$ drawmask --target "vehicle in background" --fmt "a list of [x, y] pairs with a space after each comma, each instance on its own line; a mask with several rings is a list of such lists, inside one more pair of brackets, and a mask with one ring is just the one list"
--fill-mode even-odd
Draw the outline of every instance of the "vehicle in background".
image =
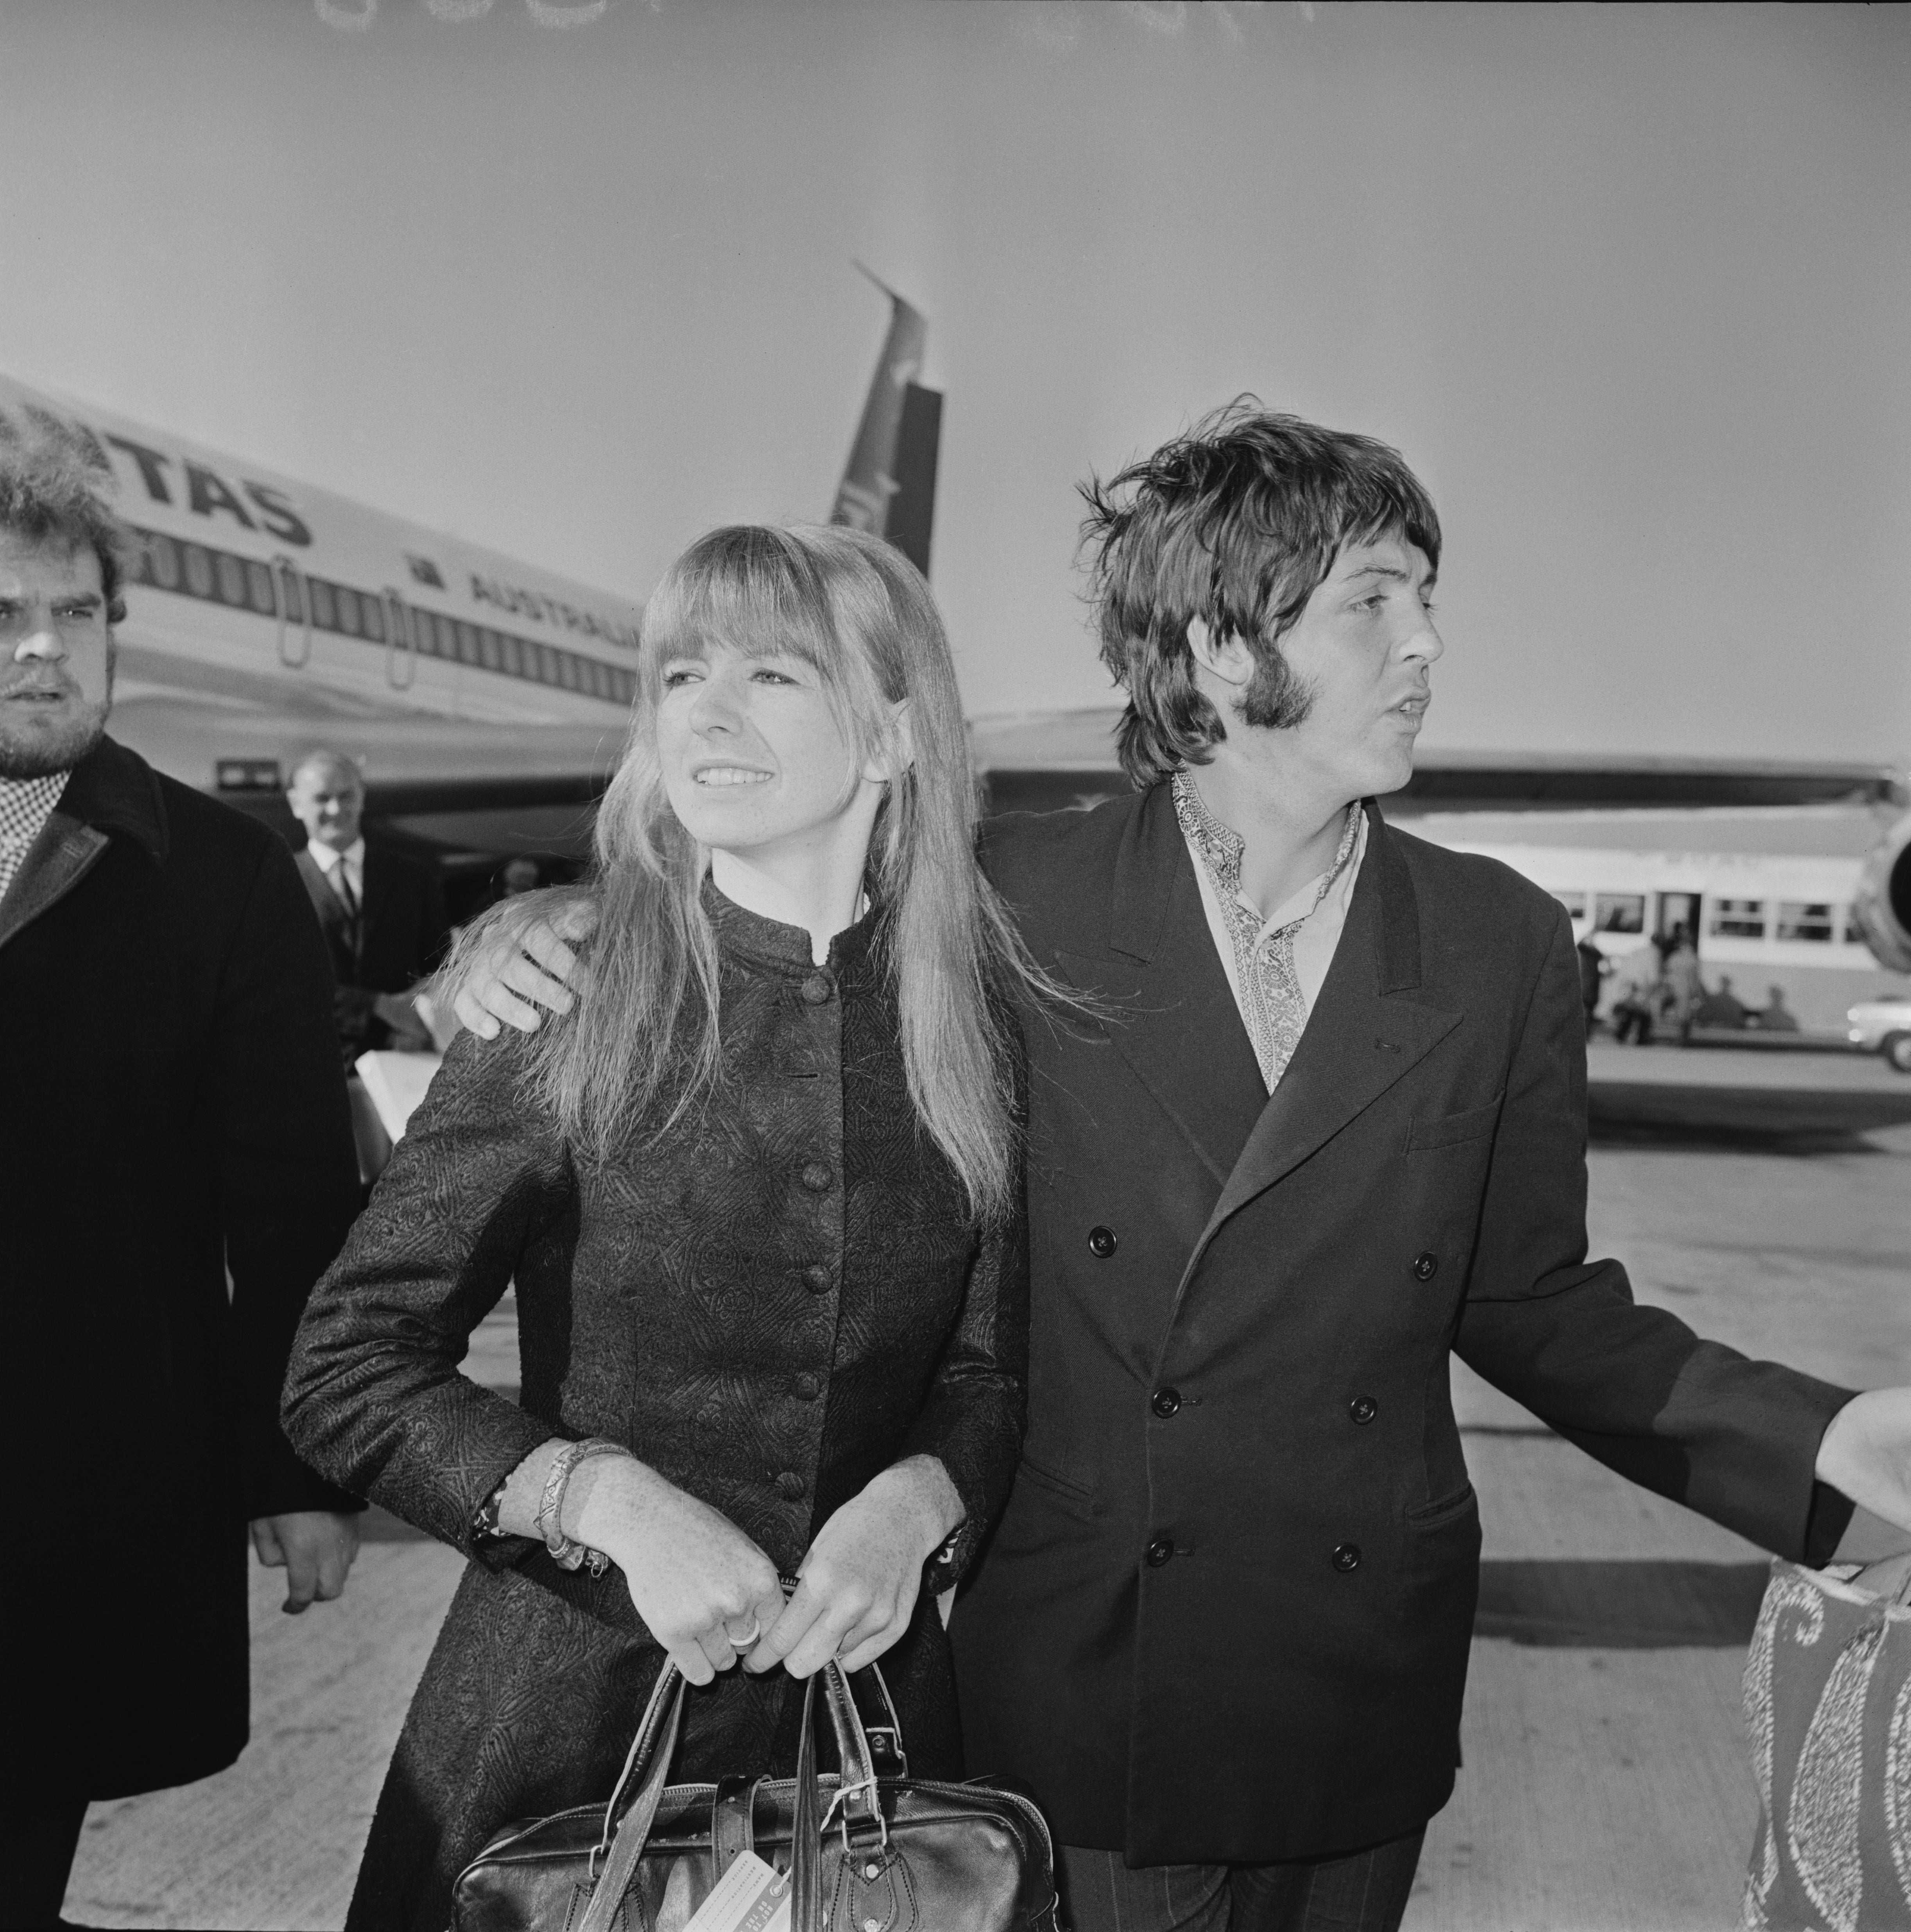
[[1848, 1038], [1853, 1045], [1876, 1052], [1898, 1072], [1911, 1075], [1911, 994], [1889, 995], [1854, 1005], [1848, 1011]]

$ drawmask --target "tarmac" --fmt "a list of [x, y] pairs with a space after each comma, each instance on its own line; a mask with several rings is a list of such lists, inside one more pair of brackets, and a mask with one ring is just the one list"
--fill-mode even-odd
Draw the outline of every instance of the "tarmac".
[[[1498, 1392], [1456, 1366], [1456, 1399], [1485, 1524], [1483, 1578], [1456, 1796], [1430, 1827], [1406, 1932], [1720, 1932], [1734, 1924], [1757, 1810], [1742, 1724], [1739, 1676], [1767, 1566], [1763, 1554], [1739, 1538], [1610, 1475]], [[296, 1618], [280, 1616], [276, 1574], [254, 1575], [254, 1742], [232, 1770], [194, 1786], [95, 1806], [87, 1820], [66, 1916], [94, 1926], [257, 1931], [340, 1927], [385, 1762], [461, 1564], [456, 1554], [376, 1516], [344, 1600]], [[1631, 1141], [1596, 1144], [1591, 1154], [1592, 1250], [1622, 1258], [1641, 1300], [1671, 1308], [1704, 1334], [1852, 1386], [1911, 1382], [1911, 1126], [1867, 1133], [1658, 1138], [1634, 1123]], [[505, 1309], [476, 1338], [468, 1372], [495, 1386], [516, 1382], [514, 1324]], [[1873, 1522], [1846, 1542], [1854, 1555], [1882, 1555], [1910, 1540]]]

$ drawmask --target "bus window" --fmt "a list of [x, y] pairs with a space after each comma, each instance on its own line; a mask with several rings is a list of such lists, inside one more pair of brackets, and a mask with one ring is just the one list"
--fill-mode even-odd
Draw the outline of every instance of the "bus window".
[[331, 585], [323, 580], [308, 577], [307, 584], [313, 623], [319, 628], [332, 631], [338, 630]]
[[176, 591], [180, 580], [181, 571], [178, 555], [173, 538], [159, 532], [149, 532], [146, 537], [146, 550], [154, 580], [162, 588]]
[[337, 608], [338, 628], [347, 634], [358, 636], [361, 632], [358, 598], [355, 591], [348, 586], [340, 585], [334, 586], [333, 593]]
[[380, 602], [369, 593], [365, 593], [360, 598], [360, 615], [364, 635], [370, 641], [380, 644], [385, 641], [385, 628]]
[[1645, 929], [1645, 898], [1642, 894], [1601, 894], [1596, 896], [1595, 927], [1599, 932], [1622, 934], [1641, 934]]
[[1556, 890], [1552, 895], [1564, 908], [1572, 919], [1577, 920], [1585, 917], [1586, 911], [1586, 895], [1580, 891]]
[[187, 542], [182, 545], [186, 579], [190, 594], [203, 600], [212, 598], [213, 571], [211, 560], [205, 549], [196, 543]]
[[500, 658], [497, 633], [488, 627], [479, 627], [478, 635], [481, 659], [485, 670], [494, 672], [500, 669]]
[[1855, 907], [1840, 908], [1843, 937], [1844, 944], [1858, 945], [1867, 944], [1864, 932], [1858, 919]]
[[220, 552], [216, 554], [216, 570], [220, 601], [243, 608], [247, 602], [244, 561], [230, 553]]
[[1775, 937], [1780, 940], [1829, 944], [1835, 936], [1832, 906], [1827, 903], [1784, 902], [1779, 903]]
[[502, 667], [506, 674], [516, 678], [526, 675], [521, 664], [518, 640], [512, 633], [498, 633]]
[[261, 615], [276, 615], [277, 609], [272, 571], [264, 563], [249, 560], [245, 567], [250, 605], [254, 610]]
[[1708, 934], [1715, 937], [1762, 938], [1765, 934], [1766, 908], [1762, 900], [1738, 898], [1718, 898], [1711, 902], [1707, 926]]

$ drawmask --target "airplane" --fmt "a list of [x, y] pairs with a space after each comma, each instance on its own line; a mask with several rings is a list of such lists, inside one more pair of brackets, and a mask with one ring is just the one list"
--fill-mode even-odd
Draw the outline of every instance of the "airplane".
[[[113, 731], [164, 772], [270, 820], [296, 839], [282, 787], [297, 756], [319, 743], [348, 751], [365, 772], [369, 824], [439, 863], [454, 913], [478, 897], [505, 857], [530, 853], [568, 877], [586, 857], [592, 809], [619, 757], [632, 698], [639, 611], [626, 600], [124, 418], [0, 376], [0, 440], [62, 429], [115, 477], [141, 548], [119, 640]], [[1732, 967], [1752, 998], [1780, 984], [1808, 1028], [1833, 1028], [1833, 1008], [1890, 972], [1888, 998], [1911, 994], [1911, 819], [1903, 774], [1868, 766], [1631, 758], [1514, 757], [1430, 751], [1384, 810], [1436, 840], [1502, 858], [1561, 898], [1608, 954], [1686, 925], [1708, 967]], [[920, 385], [928, 323], [904, 298], [861, 268], [890, 303], [890, 321], [830, 520], [879, 532], [928, 572], [942, 395]], [[1112, 709], [974, 719], [973, 758], [992, 810], [1087, 804], [1126, 788], [1114, 750]]]
[[[367, 820], [380, 836], [430, 856], [442, 869], [454, 915], [482, 893], [494, 868], [514, 853], [539, 856], [557, 878], [573, 874], [587, 854], [591, 812], [620, 758], [633, 695], [639, 610], [626, 599], [124, 417], [0, 375], [0, 442], [62, 434], [118, 484], [119, 506], [139, 544], [118, 642], [112, 732], [161, 770], [297, 835], [282, 794], [292, 764], [321, 744], [353, 756], [367, 780]], [[830, 519], [882, 533], [928, 571], [942, 397], [920, 383], [926, 320], [898, 294], [883, 287], [891, 305], [886, 334]]]

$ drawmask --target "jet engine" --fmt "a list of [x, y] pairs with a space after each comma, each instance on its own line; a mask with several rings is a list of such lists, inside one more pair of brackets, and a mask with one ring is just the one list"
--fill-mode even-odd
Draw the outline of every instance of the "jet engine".
[[1900, 971], [1911, 971], [1911, 815], [1906, 815], [1894, 824], [1866, 860], [1854, 900], [1853, 913], [1868, 946], [1882, 965]]

